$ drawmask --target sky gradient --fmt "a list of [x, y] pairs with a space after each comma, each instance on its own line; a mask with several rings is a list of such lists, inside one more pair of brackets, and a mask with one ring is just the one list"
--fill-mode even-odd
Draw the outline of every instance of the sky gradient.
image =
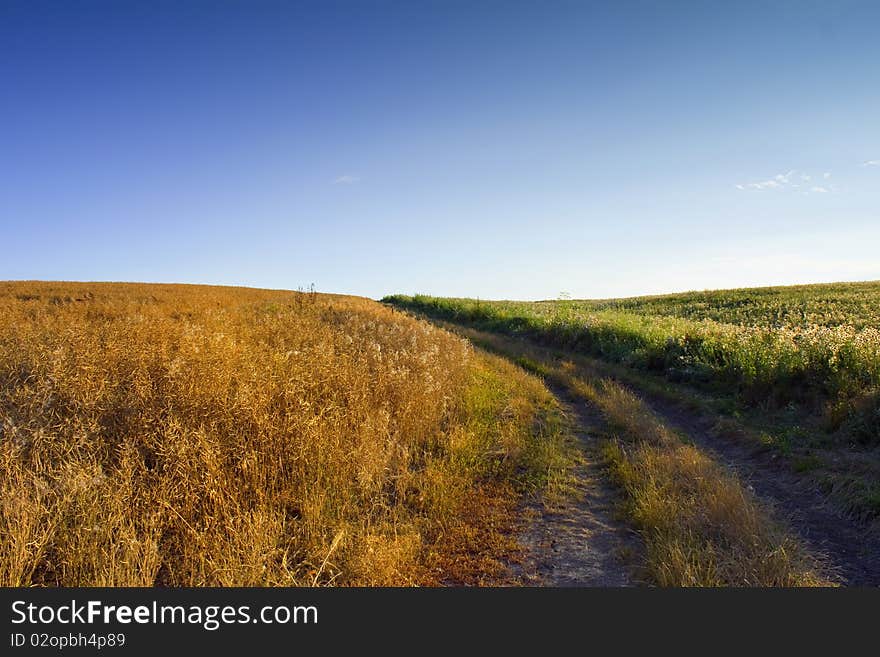
[[738, 286], [880, 279], [880, 2], [647, 2], [35, 2], [0, 2], [0, 279], [98, 280], [209, 283], [292, 289], [314, 283], [318, 290], [378, 297], [394, 292], [497, 298], [605, 297]]

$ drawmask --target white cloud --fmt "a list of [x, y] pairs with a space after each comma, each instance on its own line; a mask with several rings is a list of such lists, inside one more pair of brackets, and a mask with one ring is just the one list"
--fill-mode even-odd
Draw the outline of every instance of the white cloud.
[[[812, 174], [791, 170], [785, 173], [780, 173], [769, 179], [755, 182], [736, 184], [736, 188], [743, 191], [754, 190], [799, 190], [803, 187], [810, 187], [799, 192], [803, 194], [818, 193], [825, 193], [837, 191], [833, 186], [814, 186], [804, 185], [801, 183], [810, 183], [814, 177]], [[831, 172], [826, 172], [821, 175], [826, 180], [831, 177]]]
[[751, 189], [760, 190], [776, 188], [782, 187], [782, 183], [777, 179], [770, 179], [764, 181], [742, 184], [738, 184], [737, 188], [741, 190]]
[[784, 174], [779, 174], [770, 179], [756, 182], [737, 184], [736, 187], [740, 190], [756, 190], [777, 189], [789, 184], [791, 176], [794, 175], [795, 171], [790, 171]]
[[869, 160], [864, 162], [862, 166], [865, 167], [876, 166], [880, 166], [880, 160]]
[[790, 182], [790, 178], [796, 173], [793, 169], [784, 174], [779, 174], [775, 176], [775, 180], [783, 184], [787, 184]]
[[354, 184], [360, 182], [361, 178], [359, 176], [351, 174], [346, 174], [338, 177], [334, 180], [334, 184]]

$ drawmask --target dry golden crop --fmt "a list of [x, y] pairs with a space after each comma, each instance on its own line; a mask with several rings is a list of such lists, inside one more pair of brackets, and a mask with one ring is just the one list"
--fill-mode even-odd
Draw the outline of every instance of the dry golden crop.
[[516, 492], [543, 481], [563, 463], [562, 433], [551, 398], [541, 384], [500, 361], [476, 354], [466, 341], [365, 299], [267, 290], [173, 285], [1, 283], [0, 296], [0, 585], [242, 585], [401, 584], [476, 581], [499, 573]]

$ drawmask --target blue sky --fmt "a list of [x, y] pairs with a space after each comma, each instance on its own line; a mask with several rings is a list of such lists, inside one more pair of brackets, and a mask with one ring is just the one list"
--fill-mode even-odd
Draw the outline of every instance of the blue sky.
[[318, 290], [376, 296], [396, 292], [504, 298], [602, 297], [693, 289], [880, 278], [880, 2], [692, 2], [52, 2], [6, 2], [0, 5], [0, 279], [119, 280], [236, 284], [283, 289], [315, 284]]

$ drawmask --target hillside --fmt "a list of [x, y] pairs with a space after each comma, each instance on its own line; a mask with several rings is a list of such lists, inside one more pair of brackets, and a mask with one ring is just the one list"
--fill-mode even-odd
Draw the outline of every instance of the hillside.
[[563, 470], [567, 459], [558, 409], [541, 382], [499, 359], [475, 352], [467, 341], [362, 298], [242, 288], [129, 284], [1, 283], [0, 300], [0, 584], [8, 586], [161, 585], [165, 586], [489, 583], [506, 577], [506, 562], [517, 548], [511, 536], [516, 506], [524, 495], [541, 491]]

